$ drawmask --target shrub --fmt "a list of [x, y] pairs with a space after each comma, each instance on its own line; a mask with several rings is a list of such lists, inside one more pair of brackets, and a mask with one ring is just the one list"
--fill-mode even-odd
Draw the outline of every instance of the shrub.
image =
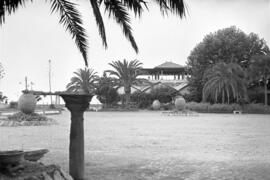
[[170, 87], [164, 86], [160, 86], [162, 87], [158, 87], [151, 90], [151, 93], [150, 93], [153, 98], [153, 99], [157, 99], [158, 100], [162, 103], [167, 103], [172, 102], [172, 100], [176, 93], [176, 90]]
[[235, 110], [241, 110], [245, 113], [262, 114], [270, 114], [270, 107], [266, 107], [262, 104], [249, 104], [242, 106], [238, 104], [218, 104], [202, 103], [190, 102], [186, 104], [186, 109], [202, 113], [231, 113]]
[[202, 103], [190, 102], [186, 104], [186, 109], [188, 109], [194, 111], [200, 112], [217, 113], [231, 113], [235, 110], [240, 110], [242, 109], [240, 105], [236, 104], [218, 104]]
[[164, 103], [166, 104], [161, 104], [161, 109], [166, 110], [173, 110], [175, 107], [175, 105], [171, 103]]
[[50, 104], [49, 107], [49, 109], [56, 109], [55, 105], [54, 104]]
[[152, 95], [151, 94], [147, 94], [143, 92], [137, 91], [132, 94], [131, 95], [131, 101], [136, 103], [139, 109], [140, 108], [147, 108], [151, 106], [153, 101]]
[[215, 113], [231, 113], [235, 110], [240, 110], [241, 108], [241, 106], [237, 104], [211, 104], [213, 105], [209, 105], [208, 108], [208, 112]]
[[270, 114], [270, 108], [269, 106], [265, 106], [262, 104], [249, 104], [245, 106], [243, 111], [245, 112], [243, 113], [247, 113], [262, 114]]
[[97, 96], [97, 98], [101, 103], [107, 105], [105, 106], [115, 104], [120, 100], [119, 93], [118, 95], [117, 90], [112, 87], [108, 86], [104, 86], [106, 85], [99, 87], [96, 92]]
[[12, 101], [9, 103], [9, 107], [12, 108], [17, 109], [18, 107], [18, 102], [14, 101]]
[[202, 103], [192, 102], [188, 102], [190, 103], [186, 103], [186, 109], [188, 109], [192, 111], [201, 112], [208, 112], [208, 106], [211, 104], [207, 103]]

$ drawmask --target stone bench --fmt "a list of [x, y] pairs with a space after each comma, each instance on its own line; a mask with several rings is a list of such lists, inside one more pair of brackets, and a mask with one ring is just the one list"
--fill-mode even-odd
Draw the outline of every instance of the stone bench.
[[235, 110], [234, 109], [233, 114], [242, 114], [242, 110]]

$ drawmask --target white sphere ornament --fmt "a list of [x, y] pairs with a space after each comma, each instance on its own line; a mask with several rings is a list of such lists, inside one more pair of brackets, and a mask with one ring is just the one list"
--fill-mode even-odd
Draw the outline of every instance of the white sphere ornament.
[[154, 110], [159, 110], [161, 105], [160, 104], [159, 100], [154, 100], [152, 106]]
[[30, 114], [34, 112], [36, 107], [37, 99], [36, 101], [36, 96], [32, 94], [24, 94], [20, 96], [18, 103], [18, 107], [20, 111], [26, 114]]
[[178, 110], [184, 110], [186, 103], [185, 99], [182, 97], [178, 97], [175, 101], [175, 108]]

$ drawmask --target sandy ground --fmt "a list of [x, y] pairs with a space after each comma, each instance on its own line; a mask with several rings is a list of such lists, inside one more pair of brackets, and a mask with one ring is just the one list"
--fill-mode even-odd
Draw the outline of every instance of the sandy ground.
[[[270, 115], [244, 115], [222, 114], [201, 114], [197, 117], [169, 116], [164, 115], [160, 112], [87, 112], [85, 115], [85, 147], [86, 179], [93, 180], [146, 180], [151, 179], [156, 180], [207, 179], [247, 179], [251, 180], [270, 179]], [[42, 161], [46, 163], [53, 163], [61, 165], [64, 169], [68, 170], [68, 156], [70, 116], [68, 112], [64, 112], [60, 115], [51, 116], [59, 122], [59, 125], [53, 126], [31, 127], [0, 127], [0, 150], [17, 149], [48, 148], [50, 151]]]

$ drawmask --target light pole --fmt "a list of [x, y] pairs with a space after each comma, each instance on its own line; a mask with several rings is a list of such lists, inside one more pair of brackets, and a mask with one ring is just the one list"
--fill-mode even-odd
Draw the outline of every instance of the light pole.
[[[51, 94], [51, 60], [49, 60], [49, 91]], [[50, 96], [51, 106], [52, 104], [52, 95], [50, 95]]]

